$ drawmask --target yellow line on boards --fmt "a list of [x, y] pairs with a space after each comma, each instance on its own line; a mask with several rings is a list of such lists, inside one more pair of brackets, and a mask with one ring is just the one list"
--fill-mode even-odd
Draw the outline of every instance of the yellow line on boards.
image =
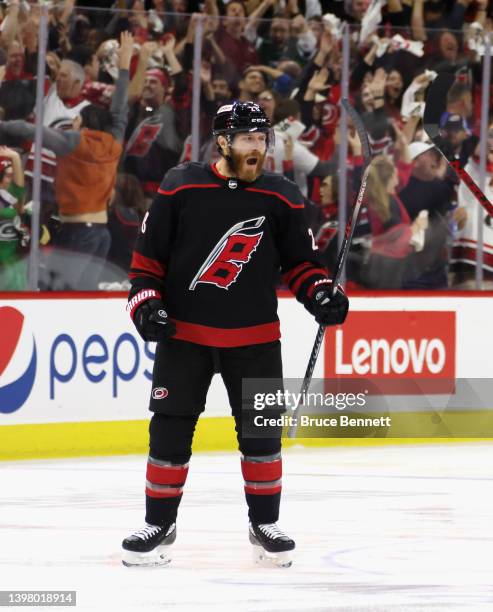
[[[109, 421], [8, 425], [0, 426], [0, 460], [37, 459], [63, 457], [92, 456], [145, 453], [148, 449], [148, 420], [132, 420], [130, 421]], [[442, 443], [466, 441], [478, 441], [492, 438], [479, 438], [425, 437], [428, 432], [423, 431], [423, 437], [415, 438], [395, 438], [376, 437], [358, 438], [304, 438], [292, 440], [283, 439], [283, 447], [368, 446], [426, 443]], [[236, 436], [232, 417], [204, 417], [199, 420], [194, 438], [193, 451], [222, 451], [233, 450], [237, 448]]]

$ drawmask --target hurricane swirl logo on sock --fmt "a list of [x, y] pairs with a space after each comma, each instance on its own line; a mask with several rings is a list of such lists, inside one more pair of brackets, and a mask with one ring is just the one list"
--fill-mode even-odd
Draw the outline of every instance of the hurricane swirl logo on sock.
[[[2, 332], [2, 341], [0, 345], [0, 413], [9, 414], [21, 408], [27, 400], [33, 388], [36, 373], [37, 357], [36, 343], [33, 335], [26, 330], [24, 315], [17, 309], [7, 306], [0, 308], [0, 328]], [[30, 354], [29, 360], [23, 356]]]
[[152, 398], [156, 400], [160, 400], [165, 398], [167, 397], [169, 393], [167, 389], [168, 388], [161, 387], [157, 387], [152, 390]]

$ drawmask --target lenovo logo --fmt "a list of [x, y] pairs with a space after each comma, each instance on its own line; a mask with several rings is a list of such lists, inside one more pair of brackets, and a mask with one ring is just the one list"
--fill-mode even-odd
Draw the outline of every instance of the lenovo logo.
[[349, 312], [345, 325], [337, 328], [328, 328], [325, 347], [325, 378], [343, 377], [390, 378], [407, 379], [405, 378], [455, 379], [455, 347], [456, 329], [455, 312], [446, 312], [404, 311], [400, 312], [382, 311], [356, 312]]
[[[444, 343], [438, 338], [419, 340], [411, 339], [405, 340], [401, 338], [391, 342], [384, 338], [368, 340], [360, 339], [353, 344], [350, 355], [344, 356], [344, 330], [336, 330], [336, 359], [335, 370], [337, 375], [348, 375], [355, 374], [360, 375], [404, 374], [408, 372], [420, 374], [427, 370], [430, 374], [439, 374], [444, 368], [446, 361], [446, 349]], [[350, 357], [348, 362], [343, 361]]]

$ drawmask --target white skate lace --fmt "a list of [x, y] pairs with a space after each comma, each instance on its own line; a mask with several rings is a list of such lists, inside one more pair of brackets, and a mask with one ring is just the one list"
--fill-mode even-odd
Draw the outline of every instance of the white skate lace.
[[151, 525], [148, 524], [143, 528], [135, 532], [133, 535], [143, 540], [146, 540], [160, 532], [163, 527]]
[[272, 539], [285, 538], [286, 536], [277, 526], [274, 522], [271, 524], [259, 524], [257, 525], [260, 531], [268, 537]]

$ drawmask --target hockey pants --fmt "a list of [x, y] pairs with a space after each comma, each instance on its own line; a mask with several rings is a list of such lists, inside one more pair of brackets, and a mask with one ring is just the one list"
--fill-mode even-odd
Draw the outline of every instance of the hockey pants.
[[214, 373], [219, 372], [226, 387], [234, 419], [239, 449], [241, 453], [241, 467], [249, 518], [257, 523], [269, 523], [278, 521], [281, 492], [282, 461], [281, 456], [281, 427], [269, 429], [269, 437], [245, 437], [241, 426], [242, 394], [242, 378], [282, 379], [281, 349], [279, 341], [247, 346], [227, 348], [215, 348], [172, 339], [157, 345], [150, 408], [154, 413], [149, 426], [150, 442], [146, 478], [146, 521], [151, 524], [161, 525], [176, 519], [187, 475], [194, 432], [200, 413], [204, 410], [207, 391]]

